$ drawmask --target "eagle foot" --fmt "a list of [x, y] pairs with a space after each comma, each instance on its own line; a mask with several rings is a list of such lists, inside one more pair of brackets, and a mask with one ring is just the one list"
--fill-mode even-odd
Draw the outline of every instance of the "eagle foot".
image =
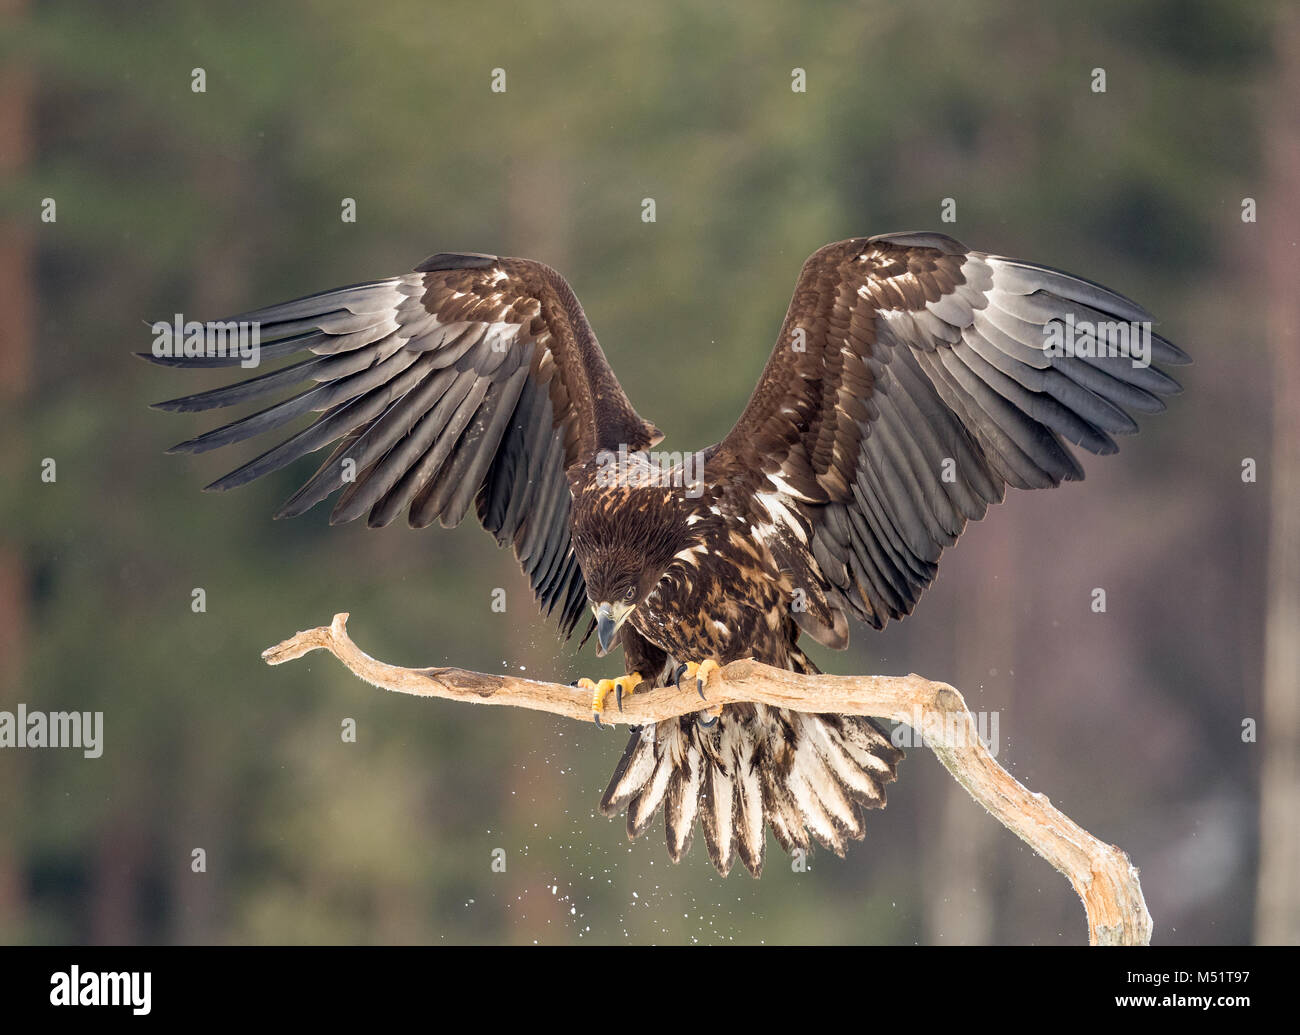
[[687, 662], [680, 665], [673, 676], [676, 686], [680, 690], [683, 675], [695, 679], [697, 692], [702, 700], [706, 700], [704, 689], [711, 674], [721, 668], [713, 659], [708, 659], [701, 663]]
[[[712, 708], [703, 710], [697, 714], [697, 724], [703, 728], [710, 728], [716, 724], [723, 709], [723, 705], [719, 705]], [[707, 720], [699, 717], [705, 715], [710, 716]]]
[[605, 728], [599, 719], [605, 707], [605, 700], [612, 691], [615, 695], [617, 706], [621, 712], [623, 693], [632, 694], [643, 681], [640, 673], [631, 673], [623, 676], [595, 681], [588, 678], [579, 679], [576, 684], [580, 688], [593, 690], [593, 719], [598, 728]]
[[[680, 691], [683, 676], [695, 679], [697, 692], [702, 700], [707, 700], [704, 692], [704, 688], [713, 672], [717, 671], [721, 668], [712, 658], [700, 663], [689, 662], [681, 664], [674, 674], [674, 682]], [[702, 727], [707, 728], [715, 725], [722, 710], [722, 705], [701, 711], [700, 715], [708, 715], [708, 719], [697, 718], [697, 723]]]

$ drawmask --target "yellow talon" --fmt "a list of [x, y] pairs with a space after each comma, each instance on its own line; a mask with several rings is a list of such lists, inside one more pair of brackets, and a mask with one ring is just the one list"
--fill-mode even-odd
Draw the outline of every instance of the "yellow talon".
[[703, 700], [704, 690], [712, 673], [721, 670], [719, 664], [712, 659], [707, 659], [701, 663], [686, 662], [677, 674], [677, 684], [679, 688], [683, 676], [696, 679], [697, 691]]
[[[689, 662], [682, 664], [677, 671], [675, 679], [676, 685], [680, 689], [683, 676], [696, 679], [697, 692], [702, 700], [707, 700], [704, 689], [711, 675], [720, 669], [720, 665], [713, 659], [707, 659], [702, 663]], [[706, 728], [714, 725], [723, 711], [723, 706], [719, 705], [703, 710], [700, 714], [709, 716], [708, 721], [697, 719], [701, 726]]]
[[705, 715], [710, 718], [706, 721], [697, 719], [703, 727], [709, 727], [715, 724], [724, 710], [724, 705], [720, 704], [700, 711], [697, 715]]
[[639, 673], [631, 673], [623, 676], [597, 681], [586, 678], [579, 679], [577, 684], [580, 688], [593, 690], [592, 704], [594, 721], [600, 726], [600, 716], [605, 708], [605, 701], [610, 693], [615, 693], [621, 711], [621, 699], [624, 694], [632, 694], [643, 680]]
[[712, 673], [720, 670], [720, 665], [712, 659], [707, 659], [700, 664], [696, 673], [696, 677], [701, 686], [707, 685], [709, 678]]

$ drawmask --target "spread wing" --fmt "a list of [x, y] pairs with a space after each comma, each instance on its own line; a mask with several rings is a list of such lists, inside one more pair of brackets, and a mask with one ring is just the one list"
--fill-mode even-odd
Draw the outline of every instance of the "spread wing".
[[[632, 407], [607, 362], [571, 288], [557, 272], [535, 261], [470, 254], [438, 254], [409, 274], [335, 290], [229, 318], [259, 327], [261, 364], [304, 352], [301, 361], [226, 387], [157, 404], [164, 411], [197, 411], [230, 406], [300, 389], [281, 401], [172, 448], [169, 452], [200, 453], [279, 430], [306, 413], [319, 414], [311, 423], [206, 488], [224, 491], [266, 475], [330, 444], [336, 447], [318, 471], [284, 504], [277, 518], [300, 514], [341, 489], [330, 522], [351, 521], [367, 513], [370, 526], [384, 526], [405, 509], [412, 527], [457, 525], [473, 500], [480, 521], [502, 546], [510, 543], [546, 613], [558, 610], [561, 631], [569, 636], [585, 605], [585, 586], [570, 545], [568, 467], [603, 448], [650, 446], [661, 437]], [[240, 356], [142, 355], [167, 366], [235, 366]]]
[[[1151, 316], [1135, 303], [1100, 286], [1053, 269], [974, 251], [939, 233], [907, 233], [844, 241], [818, 250], [803, 266], [779, 341], [742, 416], [727, 437], [707, 456], [705, 481], [723, 486], [730, 507], [751, 518], [809, 600], [796, 617], [808, 632], [832, 647], [847, 644], [846, 612], [876, 627], [909, 614], [934, 575], [940, 554], [1010, 486], [1039, 489], [1084, 476], [1066, 442], [1101, 455], [1116, 451], [1115, 436], [1138, 430], [1129, 412], [1156, 413], [1180, 386], [1154, 366], [1134, 361], [1136, 339], [1125, 356], [1089, 356], [1083, 324], [1150, 325]], [[1175, 364], [1189, 361], [1180, 350], [1152, 332], [1148, 360]], [[1067, 344], [1068, 328], [1081, 332]]]

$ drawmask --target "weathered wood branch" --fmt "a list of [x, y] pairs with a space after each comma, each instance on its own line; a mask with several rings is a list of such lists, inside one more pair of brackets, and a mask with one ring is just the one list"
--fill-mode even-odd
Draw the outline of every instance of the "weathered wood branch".
[[[1149, 944], [1152, 927], [1135, 868], [1122, 850], [1098, 840], [1054, 807], [1044, 795], [1028, 791], [1001, 767], [980, 741], [975, 721], [955, 688], [919, 677], [804, 675], [745, 660], [728, 664], [711, 677], [708, 690], [709, 706], [752, 701], [799, 711], [865, 715], [918, 725], [925, 744], [979, 804], [1067, 877], [1082, 900], [1087, 915], [1090, 942], [1095, 945]], [[362, 680], [391, 691], [474, 703], [524, 707], [591, 723], [590, 691], [508, 675], [490, 675], [452, 667], [404, 668], [383, 663], [362, 652], [346, 633], [347, 613], [339, 613], [330, 626], [306, 630], [263, 652], [264, 661], [275, 666], [320, 649], [329, 651]], [[610, 707], [603, 717], [606, 722], [644, 724], [698, 711], [699, 700], [668, 686], [624, 698], [622, 712]]]

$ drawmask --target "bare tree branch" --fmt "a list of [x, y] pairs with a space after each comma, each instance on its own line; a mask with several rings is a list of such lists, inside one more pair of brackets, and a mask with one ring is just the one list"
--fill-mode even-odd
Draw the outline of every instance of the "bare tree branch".
[[[1085, 908], [1092, 945], [1149, 944], [1152, 927], [1135, 868], [1122, 850], [1098, 840], [1054, 807], [1044, 795], [1027, 791], [996, 762], [979, 739], [976, 725], [961, 695], [951, 686], [918, 677], [803, 675], [744, 659], [721, 668], [709, 681], [709, 706], [752, 701], [796, 711], [864, 715], [918, 724], [925, 743], [976, 801], [1069, 879]], [[339, 613], [330, 626], [303, 631], [262, 653], [267, 664], [278, 665], [319, 649], [328, 650], [360, 678], [380, 688], [419, 696], [528, 708], [591, 722], [590, 692], [570, 686], [452, 668], [404, 668], [380, 662], [361, 651], [346, 633], [347, 613]], [[670, 686], [624, 697], [622, 711], [608, 709], [602, 720], [640, 725], [699, 711], [699, 700]]]

